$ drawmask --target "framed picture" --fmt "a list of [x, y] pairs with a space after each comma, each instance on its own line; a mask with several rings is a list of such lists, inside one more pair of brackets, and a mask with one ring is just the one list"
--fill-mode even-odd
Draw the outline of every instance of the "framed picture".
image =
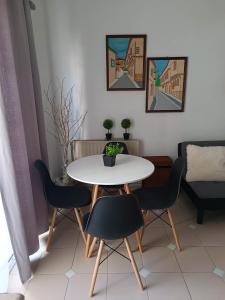
[[185, 92], [186, 83], [187, 61], [187, 57], [151, 57], [147, 59], [147, 77], [146, 100], [146, 112], [184, 112]]
[[107, 91], [126, 90], [145, 90], [145, 71], [146, 49], [146, 35], [106, 35], [106, 58], [107, 80]]

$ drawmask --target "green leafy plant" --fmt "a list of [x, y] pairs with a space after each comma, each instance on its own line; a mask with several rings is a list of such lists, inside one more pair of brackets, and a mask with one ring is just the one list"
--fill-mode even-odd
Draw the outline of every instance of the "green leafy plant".
[[118, 144], [120, 143], [115, 144], [111, 144], [110, 142], [110, 144], [106, 146], [106, 155], [111, 157], [115, 157], [117, 154], [121, 154], [123, 151], [123, 147]]
[[103, 127], [108, 130], [108, 134], [110, 131], [110, 130], [113, 126], [113, 121], [110, 119], [105, 119], [103, 123]]
[[126, 133], [127, 133], [127, 129], [130, 128], [131, 124], [131, 123], [130, 119], [123, 119], [121, 122], [121, 127], [124, 128]]

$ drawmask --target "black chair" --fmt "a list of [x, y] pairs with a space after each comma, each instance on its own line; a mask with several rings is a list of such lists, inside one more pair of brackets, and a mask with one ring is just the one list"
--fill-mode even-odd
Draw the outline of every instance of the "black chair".
[[[121, 185], [115, 185], [105, 186], [101, 185], [100, 187], [106, 191], [106, 192], [110, 194], [110, 190], [119, 190], [120, 195], [124, 194], [123, 193], [123, 187], [125, 186]], [[126, 144], [122, 142], [110, 142], [106, 144], [103, 151], [103, 154], [106, 154], [106, 147], [110, 144], [119, 144], [119, 146], [123, 147], [123, 150], [121, 154], [129, 154]]]
[[[178, 250], [181, 251], [181, 249], [178, 237], [176, 231], [170, 207], [174, 204], [178, 197], [180, 189], [181, 180], [184, 168], [184, 161], [182, 158], [178, 158], [174, 163], [172, 168], [170, 177], [168, 183], [164, 186], [161, 187], [143, 188], [137, 190], [133, 193], [139, 198], [140, 206], [143, 211], [147, 211], [151, 210], [155, 217], [152, 221], [146, 224], [142, 230], [141, 236], [140, 237], [142, 241], [144, 232], [144, 228], [145, 228], [159, 218], [167, 224], [172, 227], [172, 231], [175, 239], [176, 245]], [[170, 224], [165, 221], [161, 216], [167, 212], [169, 218]], [[163, 210], [161, 214], [156, 214], [153, 210]]]
[[[137, 266], [132, 253], [127, 237], [137, 231], [144, 225], [143, 217], [136, 198], [134, 195], [116, 195], [112, 196], [106, 196], [98, 198], [90, 214], [87, 222], [85, 231], [92, 236], [99, 239], [100, 243], [97, 256], [92, 279], [89, 297], [93, 296], [93, 292], [95, 285], [98, 269], [100, 264], [106, 259], [114, 252], [118, 253], [129, 260], [132, 264], [139, 285], [143, 290], [143, 285], [138, 271]], [[116, 240], [118, 239], [122, 239], [122, 242], [114, 249], [105, 243], [105, 240]], [[112, 250], [107, 256], [107, 257], [100, 262], [101, 257], [104, 244], [106, 245]], [[126, 257], [117, 251], [117, 250], [124, 241], [129, 257], [129, 258]]]
[[73, 208], [75, 213], [76, 218], [79, 225], [80, 230], [85, 243], [86, 243], [86, 236], [83, 229], [83, 225], [81, 220], [79, 208], [87, 206], [91, 203], [91, 195], [90, 191], [86, 188], [81, 186], [59, 186], [53, 183], [50, 176], [47, 168], [43, 161], [39, 160], [35, 160], [35, 168], [39, 171], [43, 185], [45, 197], [47, 201], [53, 208], [53, 213], [50, 226], [49, 227], [49, 233], [47, 243], [46, 251], [48, 251], [50, 244], [52, 236], [56, 218], [58, 209], [69, 209]]

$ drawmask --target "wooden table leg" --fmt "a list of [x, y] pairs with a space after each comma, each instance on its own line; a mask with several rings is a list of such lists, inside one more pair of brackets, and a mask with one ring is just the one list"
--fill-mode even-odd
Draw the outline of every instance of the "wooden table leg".
[[[91, 207], [92, 209], [96, 201], [98, 194], [98, 185], [94, 185], [92, 191], [92, 203]], [[90, 257], [92, 253], [92, 250], [89, 254], [89, 249], [91, 241], [91, 237], [88, 233], [87, 238], [85, 252], [85, 256], [88, 257], [88, 256]]]
[[124, 189], [127, 194], [131, 194], [131, 191], [128, 184], [124, 184]]

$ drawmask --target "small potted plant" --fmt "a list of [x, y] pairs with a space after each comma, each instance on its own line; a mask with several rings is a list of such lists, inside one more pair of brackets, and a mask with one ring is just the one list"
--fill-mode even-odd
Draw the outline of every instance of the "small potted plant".
[[113, 126], [113, 121], [110, 119], [106, 119], [105, 121], [104, 119], [103, 126], [104, 128], [108, 130], [108, 133], [106, 133], [106, 140], [111, 140], [112, 136], [112, 132], [111, 134], [110, 130]]
[[131, 123], [130, 119], [123, 119], [121, 122], [121, 127], [125, 129], [125, 133], [123, 133], [124, 139], [125, 140], [129, 140], [130, 134], [129, 132], [128, 134], [128, 128], [130, 128], [131, 124]]
[[121, 154], [123, 151], [123, 147], [118, 144], [120, 143], [115, 144], [111, 144], [110, 142], [110, 144], [106, 146], [106, 151], [104, 155], [103, 156], [103, 161], [105, 166], [107, 166], [111, 167], [115, 165], [116, 156], [117, 154]]

